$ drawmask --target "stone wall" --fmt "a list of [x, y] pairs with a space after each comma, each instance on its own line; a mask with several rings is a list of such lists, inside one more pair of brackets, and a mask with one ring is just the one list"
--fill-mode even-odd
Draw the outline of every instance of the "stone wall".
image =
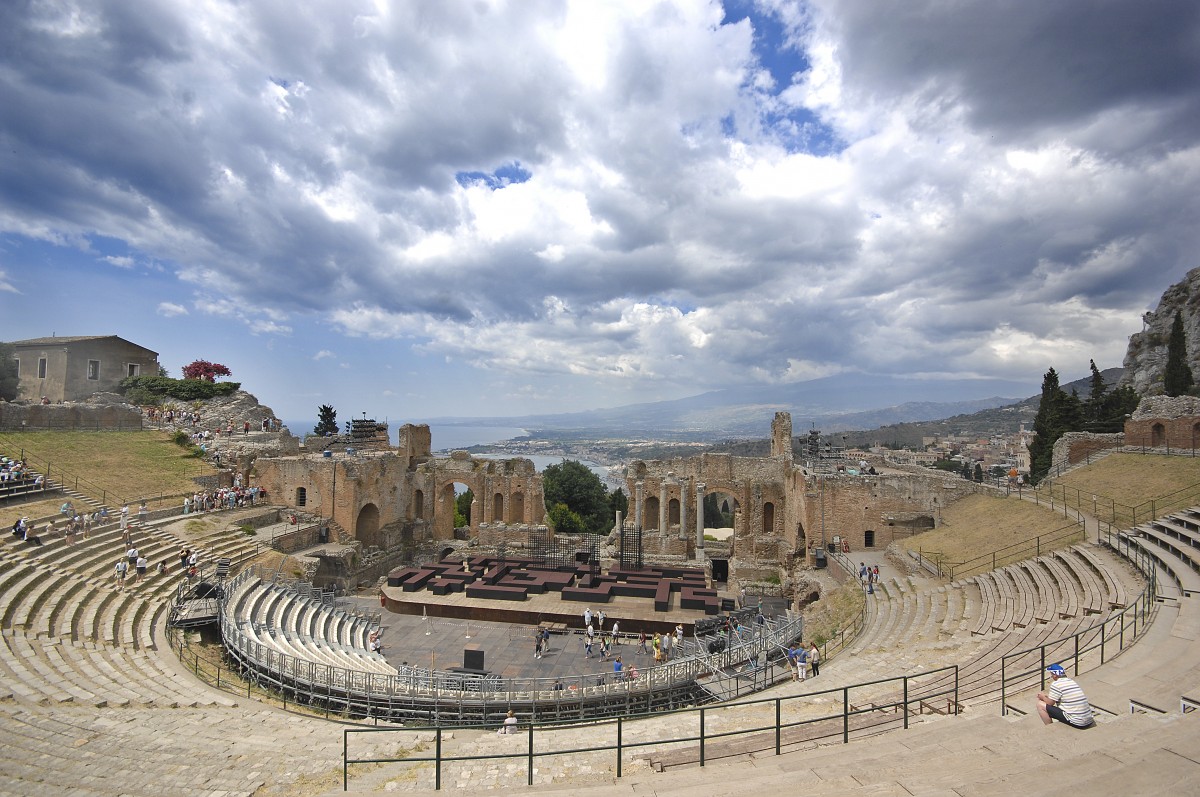
[[76, 430], [127, 431], [140, 431], [143, 427], [140, 408], [125, 404], [107, 404], [99, 405], [82, 403], [44, 404], [25, 404], [0, 402], [0, 430], [53, 430], [72, 431]]
[[1069, 432], [1062, 435], [1055, 443], [1052, 453], [1051, 474], [1059, 473], [1067, 467], [1087, 461], [1100, 452], [1125, 445], [1127, 436], [1123, 433], [1100, 434], [1081, 432]]
[[1126, 421], [1124, 438], [1127, 445], [1158, 448], [1163, 447], [1174, 449], [1194, 449], [1200, 446], [1200, 398], [1193, 396], [1150, 396], [1142, 399], [1133, 415]]

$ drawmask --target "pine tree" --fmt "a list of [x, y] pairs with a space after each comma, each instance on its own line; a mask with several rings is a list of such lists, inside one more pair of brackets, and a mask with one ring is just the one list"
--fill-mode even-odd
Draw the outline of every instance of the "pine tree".
[[314, 434], [319, 436], [336, 435], [338, 432], [338, 425], [336, 419], [336, 410], [330, 405], [320, 405], [318, 409], [318, 422], [314, 430]]
[[1185, 334], [1181, 313], [1177, 310], [1173, 323], [1167, 347], [1167, 359], [1164, 375], [1164, 391], [1167, 396], [1176, 396], [1188, 394], [1194, 384], [1192, 372], [1188, 363]]
[[1061, 388], [1058, 375], [1054, 368], [1050, 368], [1044, 376], [1038, 411], [1033, 424], [1034, 436], [1029, 446], [1030, 458], [1030, 482], [1036, 484], [1050, 471], [1053, 455], [1053, 445], [1064, 432], [1063, 418], [1064, 406], [1069, 398]]
[[1085, 409], [1086, 418], [1089, 424], [1095, 424], [1103, 419], [1107, 389], [1104, 379], [1093, 358], [1089, 362], [1091, 373], [1090, 390]]

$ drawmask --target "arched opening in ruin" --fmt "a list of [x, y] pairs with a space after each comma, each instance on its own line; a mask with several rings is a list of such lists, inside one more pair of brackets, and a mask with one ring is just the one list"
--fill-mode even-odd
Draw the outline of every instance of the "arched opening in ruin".
[[864, 548], [875, 548], [875, 531], [870, 529], [864, 531]]
[[643, 514], [643, 528], [658, 530], [660, 523], [660, 505], [658, 497], [649, 497], [645, 499]]
[[494, 493], [492, 504], [492, 522], [504, 523], [504, 496], [501, 492]]
[[366, 547], [372, 546], [383, 547], [380, 531], [380, 513], [378, 507], [373, 503], [367, 503], [359, 511], [355, 524], [355, 537]]
[[410, 515], [412, 519], [420, 520], [425, 518], [424, 493], [422, 490], [418, 489], [413, 492], [411, 512]]
[[1200, 440], [1200, 422], [1192, 425], [1191, 446], [1194, 450]]
[[[463, 482], [451, 481], [438, 486], [436, 490], [436, 498], [432, 507], [430, 507], [434, 539], [469, 539], [470, 527], [479, 521], [472, 516], [475, 511], [483, 513], [483, 501], [470, 485]], [[462, 512], [457, 511], [461, 500]], [[462, 498], [469, 493], [470, 497]]]
[[1151, 447], [1159, 447], [1165, 445], [1166, 439], [1165, 426], [1160, 423], [1154, 423], [1151, 428]]
[[765, 502], [763, 506], [762, 527], [762, 534], [767, 535], [773, 535], [775, 532], [775, 508], [773, 502]]
[[302, 487], [298, 487], [295, 491], [295, 498], [294, 502], [295, 506], [300, 507], [306, 506], [307, 500], [307, 495], [306, 488]]
[[668, 500], [668, 516], [667, 520], [668, 526], [678, 526], [680, 523], [680, 501], [676, 497]]
[[441, 549], [438, 555], [439, 561], [444, 559], [454, 553], [454, 549], [450, 547], [446, 547]]
[[508, 522], [514, 524], [520, 524], [525, 522], [525, 516], [524, 497], [522, 493], [518, 492], [510, 496], [510, 504]]

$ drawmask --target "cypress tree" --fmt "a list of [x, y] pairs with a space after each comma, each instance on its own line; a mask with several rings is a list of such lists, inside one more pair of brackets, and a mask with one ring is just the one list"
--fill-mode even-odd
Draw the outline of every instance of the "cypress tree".
[[1066, 393], [1061, 389], [1058, 375], [1054, 368], [1050, 368], [1044, 376], [1038, 411], [1033, 424], [1034, 436], [1029, 446], [1030, 458], [1030, 482], [1036, 484], [1049, 472], [1052, 462], [1054, 444], [1065, 430], [1063, 423], [1064, 406], [1068, 400]]
[[1167, 359], [1164, 375], [1164, 392], [1169, 396], [1177, 396], [1187, 394], [1193, 386], [1193, 375], [1188, 362], [1185, 333], [1181, 313], [1177, 310], [1173, 323], [1167, 347]]

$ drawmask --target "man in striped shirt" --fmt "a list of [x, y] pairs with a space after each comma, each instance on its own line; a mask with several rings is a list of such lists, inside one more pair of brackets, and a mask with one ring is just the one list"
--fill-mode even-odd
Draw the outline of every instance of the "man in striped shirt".
[[1052, 680], [1049, 691], [1037, 694], [1037, 710], [1044, 724], [1049, 725], [1055, 719], [1072, 727], [1081, 729], [1089, 727], [1093, 724], [1092, 710], [1082, 689], [1073, 679], [1066, 677], [1064, 668], [1059, 664], [1052, 664], [1046, 669]]

